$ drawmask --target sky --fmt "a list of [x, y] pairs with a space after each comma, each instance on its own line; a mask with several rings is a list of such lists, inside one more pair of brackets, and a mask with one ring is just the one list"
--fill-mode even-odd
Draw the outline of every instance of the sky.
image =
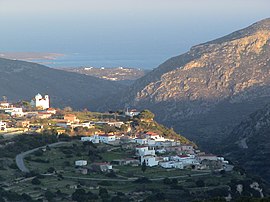
[[143, 68], [153, 68], [171, 57], [188, 51], [191, 46], [220, 37], [247, 26], [262, 19], [270, 17], [269, 9], [270, 5], [270, 0], [0, 0], [0, 23], [1, 27], [0, 38], [0, 52], [51, 52], [62, 53], [70, 56], [63, 59], [61, 65], [69, 65], [114, 66], [131, 66]]

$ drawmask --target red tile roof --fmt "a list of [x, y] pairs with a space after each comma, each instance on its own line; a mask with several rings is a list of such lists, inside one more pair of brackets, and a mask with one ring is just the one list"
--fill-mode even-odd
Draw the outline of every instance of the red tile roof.
[[149, 131], [150, 132], [145, 133], [148, 135], [151, 136], [159, 136], [157, 133]]

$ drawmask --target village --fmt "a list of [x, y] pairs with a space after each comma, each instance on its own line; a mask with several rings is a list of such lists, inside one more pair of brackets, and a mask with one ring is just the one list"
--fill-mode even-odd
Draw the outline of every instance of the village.
[[[101, 120], [102, 119], [81, 120], [70, 110], [64, 113], [59, 114], [56, 109], [50, 107], [49, 95], [43, 97], [38, 93], [31, 101], [27, 108], [23, 105], [19, 106], [6, 102], [0, 102], [0, 109], [2, 117], [10, 117], [6, 120], [1, 120], [0, 123], [1, 134], [9, 135], [21, 133], [38, 133], [42, 131], [50, 129], [59, 135], [61, 134], [78, 135], [81, 142], [91, 142], [91, 144], [103, 144], [122, 147], [132, 151], [130, 157], [123, 159], [113, 159], [109, 162], [92, 162], [90, 168], [86, 159], [77, 159], [74, 163], [75, 169], [83, 174], [87, 174], [90, 169], [105, 172], [109, 172], [113, 170], [115, 165], [122, 165], [155, 167], [157, 166], [166, 169], [182, 169], [202, 170], [231, 171], [233, 167], [222, 157], [200, 151], [195, 144], [184, 139], [183, 141], [179, 140], [178, 136], [169, 134], [163, 135], [162, 131], [158, 131], [152, 126], [153, 131], [147, 127], [141, 128], [142, 125], [151, 125], [153, 121], [153, 117], [147, 110], [141, 113], [135, 110], [127, 110], [121, 115], [122, 119], [121, 121], [115, 119], [115, 114], [112, 115], [113, 119]], [[145, 113], [144, 117], [139, 115]], [[139, 119], [141, 125], [138, 124]]]

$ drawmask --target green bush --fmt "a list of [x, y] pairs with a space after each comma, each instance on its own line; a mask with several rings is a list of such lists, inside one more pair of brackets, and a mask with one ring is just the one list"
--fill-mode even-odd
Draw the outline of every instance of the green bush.
[[40, 185], [41, 183], [41, 181], [37, 178], [36, 177], [32, 179], [31, 183], [34, 185]]

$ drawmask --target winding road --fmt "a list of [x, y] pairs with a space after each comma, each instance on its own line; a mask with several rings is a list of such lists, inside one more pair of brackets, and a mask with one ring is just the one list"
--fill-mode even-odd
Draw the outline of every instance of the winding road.
[[57, 142], [55, 143], [54, 143], [40, 147], [30, 150], [29, 150], [25, 152], [23, 152], [17, 155], [15, 161], [16, 159], [16, 164], [19, 169], [23, 172], [25, 173], [29, 173], [30, 172], [28, 168], [25, 166], [24, 159], [26, 156], [40, 149], [45, 148], [48, 146], [51, 147], [55, 147], [62, 144], [67, 143], [69, 142]]

